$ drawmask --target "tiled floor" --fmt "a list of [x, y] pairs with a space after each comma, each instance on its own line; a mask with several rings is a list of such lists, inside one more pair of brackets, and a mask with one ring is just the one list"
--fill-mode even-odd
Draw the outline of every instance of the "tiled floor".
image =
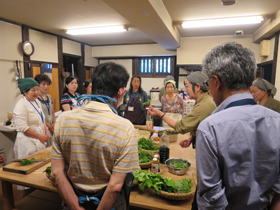
[[[22, 192], [18, 190], [17, 191], [16, 185], [13, 185], [14, 198], [15, 204], [15, 209], [13, 210], [61, 210], [61, 201], [62, 203], [60, 196], [56, 193], [48, 192], [40, 190], [36, 190], [27, 196], [23, 198], [22, 197]], [[3, 199], [1, 181], [0, 183], [0, 210], [4, 209], [3, 208]], [[131, 207], [130, 210], [140, 210], [140, 208]]]

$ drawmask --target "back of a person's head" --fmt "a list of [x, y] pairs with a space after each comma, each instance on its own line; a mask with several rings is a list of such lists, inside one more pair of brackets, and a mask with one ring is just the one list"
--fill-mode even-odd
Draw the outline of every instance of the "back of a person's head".
[[202, 69], [204, 74], [210, 78], [214, 75], [218, 76], [221, 81], [228, 89], [233, 91], [244, 90], [248, 90], [252, 84], [254, 80], [256, 73], [257, 65], [255, 56], [253, 52], [249, 49], [243, 47], [242, 45], [235, 42], [226, 42], [213, 48], [204, 58], [202, 64]]
[[92, 76], [92, 94], [97, 95], [104, 95], [112, 97], [116, 96], [120, 88], [126, 87], [127, 83], [129, 79], [129, 75], [125, 68], [123, 66], [116, 64], [112, 62], [108, 62], [100, 64], [94, 69]]

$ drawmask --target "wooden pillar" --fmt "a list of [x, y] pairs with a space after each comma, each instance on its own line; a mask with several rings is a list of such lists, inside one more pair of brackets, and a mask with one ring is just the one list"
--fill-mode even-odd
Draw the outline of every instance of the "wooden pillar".
[[[24, 70], [24, 75], [25, 79], [27, 77], [32, 77], [33, 75], [31, 66], [29, 64], [30, 60], [30, 56], [27, 56], [23, 54], [23, 58], [24, 64], [23, 62]], [[25, 25], [22, 25], [22, 43], [26, 41], [29, 41], [29, 27]]]

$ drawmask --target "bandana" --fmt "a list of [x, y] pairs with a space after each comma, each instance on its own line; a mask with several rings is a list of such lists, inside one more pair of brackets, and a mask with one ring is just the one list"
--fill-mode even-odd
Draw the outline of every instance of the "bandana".
[[208, 89], [204, 83], [204, 81], [206, 81], [208, 79], [206, 75], [205, 75], [200, 71], [195, 71], [197, 72], [192, 72], [191, 74], [186, 77], [186, 79], [195, 84], [199, 84], [201, 86], [201, 90], [205, 91], [209, 90]]
[[275, 95], [277, 91], [276, 87], [267, 81], [267, 80], [259, 78], [260, 79], [258, 79], [254, 81], [253, 82], [252, 86], [256, 86], [258, 88], [262, 90], [267, 91], [271, 90], [271, 95], [273, 96]]
[[32, 88], [36, 86], [39, 86], [38, 82], [36, 81], [32, 78], [24, 78], [22, 79], [18, 79], [18, 86], [22, 94], [23, 93], [24, 93], [28, 91]]
[[173, 80], [169, 80], [165, 82], [165, 89], [166, 87], [166, 86], [168, 83], [172, 83], [175, 89], [176, 87], [176, 82]]

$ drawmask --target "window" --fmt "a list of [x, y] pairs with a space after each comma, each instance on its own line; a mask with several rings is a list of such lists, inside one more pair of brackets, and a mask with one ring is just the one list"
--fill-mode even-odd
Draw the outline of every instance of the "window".
[[135, 59], [134, 72], [142, 77], [164, 77], [167, 75], [173, 74], [175, 66], [175, 57], [167, 56], [169, 57], [153, 57], [137, 58]]

